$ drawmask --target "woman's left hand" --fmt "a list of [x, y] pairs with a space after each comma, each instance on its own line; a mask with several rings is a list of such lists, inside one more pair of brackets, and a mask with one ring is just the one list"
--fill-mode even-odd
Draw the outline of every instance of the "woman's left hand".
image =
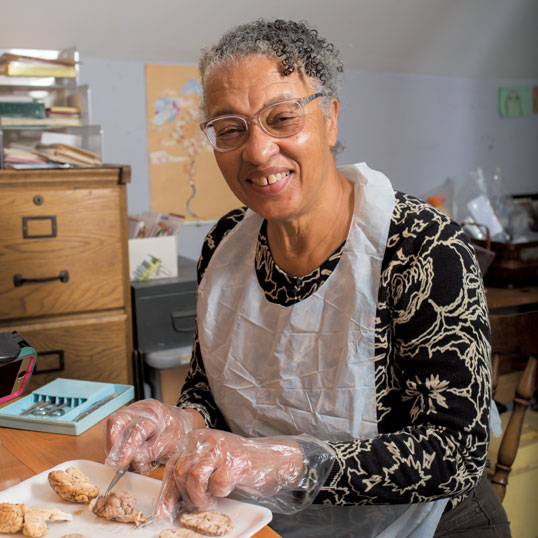
[[167, 463], [159, 496], [156, 514], [160, 517], [172, 521], [176, 514], [181, 499], [188, 510], [197, 509], [216, 509], [216, 498], [228, 496], [235, 488], [247, 494], [263, 497], [269, 497], [277, 493], [284, 487], [292, 487], [300, 483], [303, 475], [303, 453], [297, 442], [289, 437], [279, 437], [248, 439], [231, 433], [215, 430], [197, 430], [184, 437], [180, 444], [178, 452]]

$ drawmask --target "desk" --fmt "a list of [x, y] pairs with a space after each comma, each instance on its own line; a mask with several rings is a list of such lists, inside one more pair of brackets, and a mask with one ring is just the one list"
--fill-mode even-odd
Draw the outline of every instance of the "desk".
[[[84, 459], [102, 463], [105, 459], [103, 435], [105, 419], [78, 436], [74, 436], [5, 428], [0, 427], [0, 490], [3, 490], [65, 461], [77, 459]], [[255, 534], [255, 538], [279, 538], [279, 534], [266, 527]], [[155, 478], [162, 478], [162, 467], [154, 471], [151, 476]]]
[[[498, 347], [500, 341], [505, 341], [506, 345], [510, 347], [510, 342], [513, 335], [506, 334], [505, 325], [498, 320], [503, 316], [538, 311], [538, 286], [532, 286], [513, 288], [505, 288], [486, 286], [486, 298], [490, 316], [492, 332], [492, 343]], [[525, 364], [525, 362], [513, 363], [511, 356], [503, 360], [499, 366], [499, 381], [496, 393], [495, 400], [499, 403], [507, 404], [512, 402], [517, 384]]]
[[502, 314], [513, 313], [538, 309], [538, 286], [532, 286], [517, 288], [502, 288], [486, 286], [486, 298], [490, 314]]

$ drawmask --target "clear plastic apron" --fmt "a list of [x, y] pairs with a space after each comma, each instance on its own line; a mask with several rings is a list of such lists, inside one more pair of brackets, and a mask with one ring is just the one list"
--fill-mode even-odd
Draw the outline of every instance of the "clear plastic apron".
[[[200, 346], [206, 372], [215, 401], [234, 433], [248, 437], [301, 434], [307, 433], [323, 440], [346, 440], [376, 436], [377, 430], [374, 357], [376, 311], [381, 267], [395, 200], [391, 184], [385, 176], [362, 163], [340, 168], [340, 172], [355, 185], [355, 204], [353, 217], [344, 250], [335, 270], [316, 292], [291, 307], [284, 307], [268, 301], [258, 282], [254, 264], [261, 217], [249, 209], [241, 222], [224, 238], [212, 257], [198, 291], [197, 315]], [[386, 529], [398, 520], [417, 522], [432, 511], [438, 514], [434, 529], [447, 501], [408, 505], [398, 508], [387, 506], [345, 507], [353, 522], [362, 508], [376, 514]], [[287, 520], [292, 525], [313, 510], [329, 521], [331, 507], [313, 506]], [[395, 534], [369, 534], [363, 528], [358, 536], [407, 536], [399, 525]], [[353, 530], [345, 525], [346, 536], [354, 536]], [[433, 532], [424, 534], [409, 534], [409, 536], [432, 536]], [[286, 536], [303, 536], [288, 530]], [[332, 524], [329, 535], [336, 538]]]

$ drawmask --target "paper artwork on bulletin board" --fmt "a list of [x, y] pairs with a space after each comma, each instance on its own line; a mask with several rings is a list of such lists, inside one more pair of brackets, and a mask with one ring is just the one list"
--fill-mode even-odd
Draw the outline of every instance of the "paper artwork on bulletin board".
[[222, 176], [214, 158], [212, 149], [199, 127], [200, 88], [197, 77], [197, 68], [194, 66], [147, 64], [145, 68], [148, 139], [151, 209], [159, 212], [180, 214], [185, 216], [188, 221], [211, 221], [217, 219], [232, 209], [242, 205], [231, 192]]

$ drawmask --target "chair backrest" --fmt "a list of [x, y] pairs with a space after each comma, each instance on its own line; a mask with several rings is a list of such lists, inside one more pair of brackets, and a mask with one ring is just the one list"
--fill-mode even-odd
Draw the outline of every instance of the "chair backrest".
[[498, 453], [494, 472], [491, 481], [501, 500], [504, 498], [509, 476], [519, 447], [524, 417], [535, 389], [538, 358], [538, 311], [499, 315], [490, 315], [493, 368], [493, 397], [497, 388], [499, 377], [499, 362], [502, 354], [517, 354], [527, 358], [527, 362], [516, 389], [513, 406], [506, 429], [503, 433]]

